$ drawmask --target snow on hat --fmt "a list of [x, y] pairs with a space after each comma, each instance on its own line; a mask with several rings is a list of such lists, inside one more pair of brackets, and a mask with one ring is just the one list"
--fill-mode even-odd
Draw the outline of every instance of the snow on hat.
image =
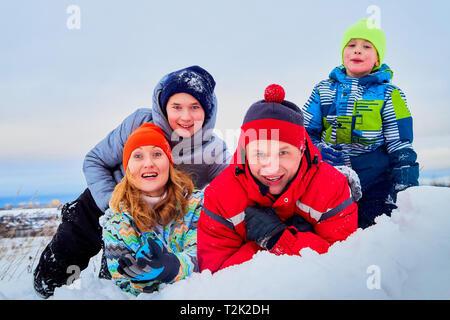
[[276, 84], [272, 84], [267, 87], [265, 91], [264, 99], [253, 104], [248, 110], [244, 118], [243, 124], [241, 127], [241, 138], [245, 141], [241, 141], [241, 145], [245, 147], [250, 142], [254, 140], [276, 140], [288, 143], [300, 149], [305, 149], [305, 136], [306, 132], [304, 127], [303, 114], [297, 105], [284, 99], [285, 95], [284, 89], [280, 86]]
[[126, 172], [128, 163], [128, 162], [132, 152], [139, 147], [152, 145], [160, 148], [164, 151], [168, 158], [171, 164], [173, 165], [173, 162], [170, 145], [166, 139], [163, 132], [159, 127], [152, 123], [145, 123], [139, 127], [131, 133], [126, 142], [123, 151], [123, 167]]
[[167, 116], [166, 106], [168, 101], [171, 96], [177, 93], [188, 93], [198, 100], [205, 112], [205, 117], [208, 118], [212, 111], [213, 107], [213, 97], [215, 85], [215, 82], [212, 76], [204, 69], [198, 66], [192, 66], [170, 73], [162, 85], [163, 88], [160, 97], [161, 106], [165, 115]]
[[[352, 39], [363, 39], [371, 42], [377, 51], [379, 59], [380, 65], [383, 63], [385, 54], [386, 44], [386, 39], [384, 33], [378, 25], [372, 20], [368, 18], [363, 18], [356, 23], [349, 27], [345, 32], [342, 39], [341, 44], [341, 58], [343, 64], [343, 53], [344, 49], [348, 43]], [[375, 70], [379, 68], [379, 66], [372, 69]]]

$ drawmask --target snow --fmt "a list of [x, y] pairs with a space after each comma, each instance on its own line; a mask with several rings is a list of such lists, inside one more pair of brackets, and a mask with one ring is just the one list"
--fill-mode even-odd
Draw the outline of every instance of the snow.
[[3, 216], [20, 216], [25, 214], [29, 217], [36, 217], [40, 215], [57, 215], [61, 212], [56, 208], [32, 208], [28, 209], [20, 208], [15, 208], [17, 209], [5, 210], [0, 210], [0, 217]]
[[195, 72], [186, 71], [182, 71], [179, 75], [178, 77], [178, 81], [179, 81], [183, 80], [188, 86], [190, 88], [194, 90], [199, 93], [203, 93], [205, 90], [202, 83], [202, 77], [198, 74]]
[[60, 212], [57, 208], [41, 208], [27, 209], [19, 208], [21, 209], [5, 210], [0, 210], [0, 237], [15, 237], [38, 236], [44, 236], [53, 234], [59, 224], [61, 219]]
[[[334, 244], [326, 254], [320, 255], [309, 249], [301, 250], [301, 256], [276, 256], [267, 252], [260, 252], [250, 261], [218, 272], [212, 275], [209, 271], [194, 274], [185, 280], [166, 286], [158, 292], [150, 294], [141, 294], [137, 298], [120, 290], [112, 281], [97, 278], [100, 264], [100, 254], [92, 259], [87, 269], [81, 272], [81, 278], [69, 286], [57, 288], [52, 299], [218, 299], [262, 299], [431, 299], [450, 299], [450, 217], [448, 213], [450, 204], [450, 188], [426, 186], [412, 187], [398, 194], [398, 209], [393, 211], [392, 217], [382, 216], [376, 219], [377, 224], [364, 230], [359, 229], [345, 241]], [[32, 262], [27, 256], [36, 255], [36, 248], [43, 249], [42, 242], [47, 243], [50, 238], [15, 238], [11, 239], [0, 239], [0, 271], [7, 263], [4, 252], [16, 252], [17, 260], [16, 265], [17, 271], [8, 278], [0, 278], [0, 299], [39, 299], [32, 289], [32, 273], [28, 271]], [[18, 242], [23, 244], [21, 248], [17, 248]], [[20, 255], [25, 254], [25, 258], [19, 259]]]

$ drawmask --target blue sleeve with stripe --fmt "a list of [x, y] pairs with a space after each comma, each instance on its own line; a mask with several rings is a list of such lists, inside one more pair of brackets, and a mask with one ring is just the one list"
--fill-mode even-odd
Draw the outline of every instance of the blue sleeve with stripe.
[[303, 107], [302, 110], [304, 117], [304, 124], [307, 131], [311, 139], [314, 144], [318, 144], [321, 139], [321, 135], [323, 130], [322, 115], [320, 103], [320, 94], [317, 86], [315, 86], [309, 98]]
[[406, 147], [408, 148], [412, 148], [411, 144], [413, 140], [413, 124], [411, 114], [408, 107], [407, 108], [406, 98], [403, 92], [398, 88], [391, 85], [386, 89], [385, 100], [386, 102], [382, 112], [383, 130], [388, 153], [392, 153], [398, 150]]

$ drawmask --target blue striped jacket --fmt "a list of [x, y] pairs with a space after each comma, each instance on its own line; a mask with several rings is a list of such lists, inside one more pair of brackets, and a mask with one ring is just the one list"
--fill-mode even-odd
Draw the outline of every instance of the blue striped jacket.
[[[316, 144], [323, 142], [340, 145], [344, 151], [346, 163], [354, 168], [359, 175], [357, 157], [363, 155], [372, 162], [380, 161], [379, 154], [385, 154], [387, 166], [384, 170], [413, 166], [412, 181], [418, 173], [418, 165], [415, 161], [417, 156], [412, 147], [413, 135], [413, 126], [412, 117], [402, 90], [391, 83], [393, 73], [387, 65], [383, 64], [379, 69], [369, 75], [359, 78], [347, 77], [344, 65], [334, 68], [327, 79], [320, 82], [315, 86], [311, 95], [302, 109], [305, 121], [305, 127], [312, 141]], [[371, 153], [377, 153], [377, 157], [367, 157]], [[411, 183], [416, 186], [416, 181]], [[401, 183], [406, 181], [395, 181]], [[411, 180], [411, 176], [407, 179]]]

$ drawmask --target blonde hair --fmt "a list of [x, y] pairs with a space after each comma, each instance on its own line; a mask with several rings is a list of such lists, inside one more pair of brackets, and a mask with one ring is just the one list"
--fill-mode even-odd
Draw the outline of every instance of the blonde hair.
[[157, 202], [153, 208], [149, 208], [142, 198], [143, 192], [136, 187], [133, 176], [131, 175], [130, 170], [126, 170], [125, 177], [114, 189], [110, 202], [110, 207], [116, 212], [122, 213], [126, 212], [131, 215], [140, 231], [145, 232], [150, 231], [158, 224], [165, 226], [171, 222], [175, 217], [177, 223], [182, 223], [184, 219], [184, 214], [190, 197], [194, 188], [193, 183], [188, 174], [175, 168], [170, 164], [169, 171], [169, 178], [166, 184], [166, 197]]

